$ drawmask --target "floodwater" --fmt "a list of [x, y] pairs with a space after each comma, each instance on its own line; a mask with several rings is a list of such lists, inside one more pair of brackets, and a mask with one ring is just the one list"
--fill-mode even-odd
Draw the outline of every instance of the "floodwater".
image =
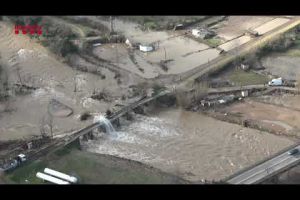
[[[133, 51], [133, 56], [136, 62], [135, 64], [130, 58], [129, 52], [124, 44], [106, 44], [101, 46], [94, 49], [94, 54], [104, 59], [108, 60], [112, 62], [118, 66], [137, 74], [145, 78], [152, 78], [156, 77], [160, 74], [177, 74], [185, 72], [208, 62], [218, 57], [219, 55], [219, 50], [210, 48], [206, 45], [195, 41], [189, 38], [181, 36], [169, 39], [160, 43], [159, 48], [152, 52], [145, 53], [138, 51]], [[167, 72], [163, 70], [159, 65], [160, 61], [161, 61], [166, 59], [171, 61], [167, 64], [168, 68]], [[141, 68], [145, 71], [140, 71], [139, 68]], [[191, 54], [187, 56], [187, 54]]]
[[[135, 23], [127, 22], [117, 19], [114, 20], [116, 30], [124, 33], [125, 36], [133, 43], [138, 42], [144, 44], [159, 42], [159, 47], [152, 52], [144, 53], [137, 51], [133, 52], [139, 67], [144, 69], [144, 72], [139, 71], [137, 66], [130, 60], [128, 55], [126, 55], [126, 50], [123, 46], [117, 50], [109, 45], [105, 45], [95, 48], [94, 52], [98, 56], [108, 60], [111, 60], [121, 67], [129, 70], [146, 78], [152, 78], [156, 77], [160, 74], [177, 74], [185, 72], [208, 62], [218, 57], [220, 51], [216, 49], [212, 49], [208, 46], [185, 36], [179, 35], [183, 32], [163, 31], [142, 31]], [[167, 64], [168, 68], [167, 72], [163, 71], [159, 65], [160, 61], [167, 59], [171, 61]], [[109, 27], [108, 21], [98, 19], [94, 17], [91, 19], [97, 20]], [[188, 56], [184, 55], [191, 54]]]
[[[104, 45], [94, 48], [93, 53], [97, 56], [103, 59], [107, 60], [111, 62], [117, 66], [124, 69], [137, 74], [145, 78], [153, 78], [159, 75], [159, 73], [164, 73], [162, 69], [157, 66], [152, 65], [146, 62], [140, 55], [135, 52], [134, 52], [132, 56], [136, 62], [135, 64], [130, 58], [129, 51], [125, 45], [123, 44], [104, 44]], [[143, 72], [138, 69], [141, 68], [144, 70]]]
[[[184, 36], [180, 36], [161, 42], [159, 48], [155, 51], [148, 54], [144, 54], [144, 59], [152, 62], [157, 63], [166, 58], [168, 60], [172, 60], [168, 65], [168, 74], [177, 74], [185, 72], [213, 60], [219, 56], [219, 50], [210, 48], [206, 45], [193, 40]], [[187, 56], [187, 54], [191, 54]]]
[[114, 135], [110, 136], [104, 135], [96, 140], [91, 140], [85, 143], [84, 147], [89, 151], [103, 154], [107, 154], [134, 160], [153, 166], [162, 170], [182, 177], [191, 181], [198, 181], [202, 179], [215, 180], [219, 180], [233, 174], [239, 170], [267, 157], [294, 143], [284, 138], [256, 130], [242, 127], [241, 126], [220, 121], [192, 112], [182, 110], [178, 108], [168, 109], [158, 109], [154, 111], [148, 116], [137, 115], [136, 119], [132, 122], [123, 122], [122, 128]]
[[[80, 122], [77, 117], [85, 111], [105, 112], [106, 109], [110, 107], [110, 104], [93, 100], [89, 97], [92, 93], [94, 89], [100, 90], [104, 88], [109, 91], [112, 95], [120, 95], [127, 90], [121, 89], [113, 77], [114, 73], [103, 69], [102, 72], [106, 75], [106, 79], [102, 80], [98, 76], [88, 73], [81, 72], [77, 74], [71, 67], [59, 61], [55, 55], [27, 36], [22, 34], [16, 35], [13, 30], [14, 25], [0, 22], [0, 45], [1, 61], [8, 65], [9, 77], [10, 83], [18, 83], [17, 68], [19, 68], [20, 73], [23, 83], [34, 86], [39, 88], [31, 94], [13, 97], [8, 105], [2, 102], [0, 104], [0, 140], [7, 140], [21, 138], [31, 135], [36, 135], [40, 134], [40, 130], [41, 120], [47, 112], [47, 107], [50, 100], [54, 98], [72, 108], [74, 114], [66, 118], [53, 118], [53, 130], [58, 134], [67, 131], [84, 127], [87, 122]], [[3, 112], [6, 106], [10, 106], [11, 112]], [[74, 94], [74, 86], [76, 80], [77, 92]]]

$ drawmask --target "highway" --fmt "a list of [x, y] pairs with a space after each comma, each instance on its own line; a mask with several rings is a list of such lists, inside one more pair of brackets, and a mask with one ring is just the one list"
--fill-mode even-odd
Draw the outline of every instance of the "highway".
[[[287, 169], [299, 163], [300, 161], [300, 153], [292, 155], [289, 155], [289, 150], [288, 150], [276, 156], [245, 171], [233, 177], [232, 176], [229, 180], [225, 181], [230, 184], [256, 184], [261, 182], [264, 180], [282, 172]], [[293, 147], [300, 150], [300, 145]]]

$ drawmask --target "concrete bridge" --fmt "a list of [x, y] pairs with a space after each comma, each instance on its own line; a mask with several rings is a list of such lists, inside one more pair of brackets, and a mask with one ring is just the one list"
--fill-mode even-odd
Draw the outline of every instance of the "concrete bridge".
[[[170, 94], [171, 92], [167, 90], [164, 90], [153, 96], [149, 97], [145, 97], [136, 102], [124, 107], [118, 111], [109, 116], [105, 116], [112, 122], [124, 115], [130, 111], [149, 102], [154, 100], [167, 94]], [[60, 145], [66, 145], [74, 141], [80, 137], [81, 136], [83, 136], [89, 133], [93, 130], [100, 127], [102, 125], [99, 123], [94, 123], [76, 132], [69, 136], [65, 136], [63, 140], [65, 141]]]
[[[53, 152], [75, 141], [80, 137], [91, 133], [93, 130], [98, 128], [102, 126], [103, 125], [97, 122], [75, 132], [67, 134], [63, 136], [51, 140], [43, 145], [37, 149], [30, 149], [24, 150], [21, 152], [27, 156], [27, 160], [35, 160], [48, 153]], [[150, 97], [145, 97], [129, 105], [124, 107], [118, 111], [107, 117], [111, 122], [119, 118], [127, 113], [132, 110], [147, 103], [167, 94], [168, 94], [172, 93], [168, 90], [164, 90]], [[7, 155], [7, 157], [13, 157], [13, 154], [9, 154], [11, 155]]]

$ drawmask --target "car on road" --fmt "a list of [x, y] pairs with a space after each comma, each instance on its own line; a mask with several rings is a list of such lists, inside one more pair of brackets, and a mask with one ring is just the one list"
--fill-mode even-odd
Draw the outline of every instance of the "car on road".
[[290, 155], [294, 155], [298, 153], [299, 153], [299, 149], [296, 148], [291, 150], [287, 153]]

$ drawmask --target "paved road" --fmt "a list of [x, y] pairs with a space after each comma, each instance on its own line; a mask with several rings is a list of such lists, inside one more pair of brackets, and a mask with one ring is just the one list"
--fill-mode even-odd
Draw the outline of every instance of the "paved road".
[[[288, 150], [252, 168], [248, 170], [243, 172], [236, 176], [228, 180], [227, 179], [227, 183], [232, 184], [253, 184], [258, 183], [285, 170], [286, 169], [300, 162], [300, 154], [290, 155], [289, 156]], [[293, 147], [300, 150], [300, 145]]]

